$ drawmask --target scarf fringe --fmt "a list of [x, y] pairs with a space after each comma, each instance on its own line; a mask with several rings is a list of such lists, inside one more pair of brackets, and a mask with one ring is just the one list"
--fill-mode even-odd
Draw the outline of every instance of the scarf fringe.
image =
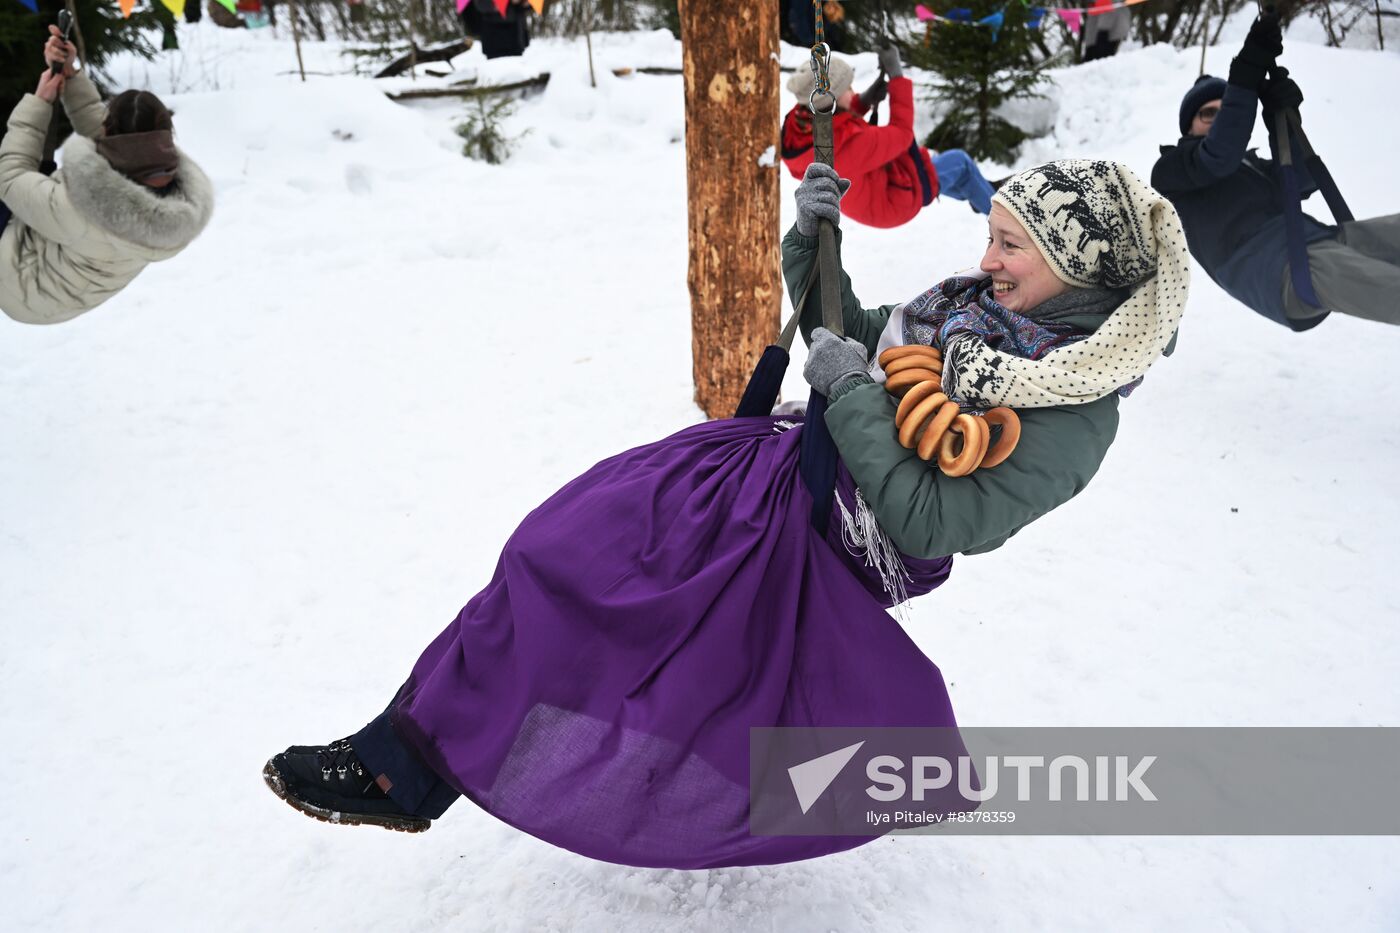
[[874, 568], [880, 577], [883, 589], [893, 602], [893, 607], [902, 619], [909, 597], [904, 583], [913, 580], [903, 564], [898, 550], [879, 524], [873, 512], [864, 500], [860, 490], [856, 488], [854, 514], [847, 506], [839, 494], [834, 497], [841, 513], [842, 525], [842, 541], [850, 554], [864, 559], [866, 566]]
[[[858, 488], [855, 492], [855, 510], [853, 514], [838, 492], [833, 497], [841, 513], [842, 527], [842, 543], [851, 555], [863, 559], [867, 567], [873, 567], [880, 577], [883, 591], [890, 597], [892, 608], [901, 620], [907, 622], [907, 605], [909, 598], [904, 581], [913, 581], [902, 561], [898, 550], [879, 524]], [[796, 426], [795, 422], [780, 419], [774, 423], [773, 433], [782, 433]]]

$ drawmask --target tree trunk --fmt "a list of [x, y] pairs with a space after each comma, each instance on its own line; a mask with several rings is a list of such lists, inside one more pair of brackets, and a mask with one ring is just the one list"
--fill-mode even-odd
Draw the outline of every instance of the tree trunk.
[[779, 119], [778, 4], [773, 0], [720, 8], [702, 0], [679, 0], [685, 93], [690, 289], [695, 400], [710, 418], [732, 417], [752, 369], [765, 346], [777, 338], [781, 309], [781, 274], [779, 250]]

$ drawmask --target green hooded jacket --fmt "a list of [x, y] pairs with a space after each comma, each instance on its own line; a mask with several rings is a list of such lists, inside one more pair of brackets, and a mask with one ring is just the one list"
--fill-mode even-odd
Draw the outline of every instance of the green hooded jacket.
[[[894, 422], [897, 403], [878, 383], [851, 380], [837, 387], [825, 418], [843, 461], [879, 523], [901, 552], [920, 559], [959, 553], [976, 554], [996, 549], [1021, 528], [1078, 494], [1094, 476], [1117, 432], [1117, 393], [1084, 405], [1018, 410], [1023, 432], [1012, 456], [997, 467], [954, 479], [943, 474], [934, 462], [926, 462], [898, 442]], [[843, 323], [846, 335], [862, 342], [872, 357], [895, 305], [864, 309], [853, 292], [849, 276], [841, 272]], [[817, 238], [799, 235], [794, 226], [783, 241], [783, 274], [795, 305], [817, 258]], [[813, 286], [800, 320], [801, 332], [810, 345], [812, 331], [821, 324], [820, 282]], [[1107, 315], [1099, 314], [1064, 318], [1092, 333]]]

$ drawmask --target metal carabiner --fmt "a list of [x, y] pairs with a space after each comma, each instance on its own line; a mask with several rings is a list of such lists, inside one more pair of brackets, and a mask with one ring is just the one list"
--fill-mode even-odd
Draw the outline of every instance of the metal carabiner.
[[[813, 113], [834, 114], [836, 107], [836, 98], [830, 90], [829, 66], [831, 51], [828, 44], [821, 42], [812, 47], [810, 64], [814, 77], [814, 88], [809, 98], [809, 108]], [[829, 98], [831, 102], [829, 109], [818, 111], [816, 104], [816, 98], [820, 95]]]

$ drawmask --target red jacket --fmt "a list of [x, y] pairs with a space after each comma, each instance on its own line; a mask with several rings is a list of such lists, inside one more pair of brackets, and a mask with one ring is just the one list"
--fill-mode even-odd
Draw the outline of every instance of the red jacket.
[[[926, 149], [917, 146], [914, 135], [913, 87], [911, 79], [903, 77], [889, 81], [889, 124], [875, 127], [863, 120], [864, 107], [857, 101], [859, 112], [839, 111], [833, 117], [836, 171], [853, 183], [841, 202], [842, 213], [857, 222], [886, 229], [908, 222], [939, 193], [937, 176]], [[797, 104], [785, 117], [782, 135], [783, 161], [795, 178], [800, 178], [813, 160], [811, 114], [805, 104]]]

